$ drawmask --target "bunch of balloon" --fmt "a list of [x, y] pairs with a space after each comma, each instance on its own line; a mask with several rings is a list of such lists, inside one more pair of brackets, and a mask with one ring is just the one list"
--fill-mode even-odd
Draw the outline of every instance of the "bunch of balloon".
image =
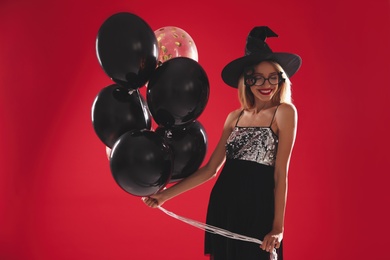
[[151, 114], [145, 100], [138, 90], [147, 83], [157, 67], [158, 49], [156, 36], [150, 26], [142, 19], [136, 15], [124, 11], [113, 15], [106, 19], [99, 29], [96, 41], [96, 51], [98, 60], [104, 71], [115, 83], [104, 88], [97, 95], [92, 106], [92, 121], [95, 132], [99, 138], [106, 146], [106, 152], [109, 159], [111, 172], [117, 184], [128, 193], [138, 196], [148, 196], [165, 187], [172, 175], [173, 163], [172, 152], [162, 137], [151, 130]]
[[146, 100], [152, 116], [158, 126], [155, 132], [159, 134], [171, 148], [173, 155], [173, 170], [170, 182], [175, 182], [184, 178], [194, 173], [200, 166], [205, 156], [207, 148], [207, 136], [205, 130], [201, 124], [197, 119], [205, 109], [209, 95], [209, 81], [206, 73], [197, 61], [188, 57], [179, 56], [171, 58], [161, 63], [149, 80], [147, 87]]

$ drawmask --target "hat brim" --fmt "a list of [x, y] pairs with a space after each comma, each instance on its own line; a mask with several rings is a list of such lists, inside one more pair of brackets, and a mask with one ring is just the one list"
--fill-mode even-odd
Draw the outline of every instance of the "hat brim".
[[221, 76], [224, 82], [228, 85], [232, 87], [237, 88], [239, 78], [242, 74], [245, 68], [259, 63], [263, 61], [267, 61], [269, 60], [274, 61], [281, 65], [281, 66], [289, 78], [293, 76], [299, 69], [301, 65], [302, 61], [299, 55], [288, 53], [282, 53], [278, 53], [258, 54], [253, 54], [242, 57], [234, 60], [229, 63], [223, 68]]

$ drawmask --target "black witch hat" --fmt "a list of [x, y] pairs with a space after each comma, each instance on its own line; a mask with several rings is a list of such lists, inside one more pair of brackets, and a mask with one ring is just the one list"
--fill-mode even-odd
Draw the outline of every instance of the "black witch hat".
[[247, 38], [245, 49], [245, 56], [234, 60], [226, 65], [222, 71], [222, 80], [228, 85], [232, 87], [237, 88], [239, 78], [242, 74], [245, 68], [246, 68], [267, 60], [274, 61], [281, 65], [281, 66], [289, 78], [297, 72], [301, 65], [302, 61], [300, 56], [291, 53], [279, 52], [273, 52], [265, 41], [267, 37], [277, 37], [279, 36], [266, 26], [259, 26], [252, 29]]

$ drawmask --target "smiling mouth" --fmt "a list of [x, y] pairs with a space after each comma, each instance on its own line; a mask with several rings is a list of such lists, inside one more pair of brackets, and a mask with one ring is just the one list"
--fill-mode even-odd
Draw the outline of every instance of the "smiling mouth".
[[270, 95], [272, 91], [272, 89], [262, 89], [258, 90], [262, 95]]

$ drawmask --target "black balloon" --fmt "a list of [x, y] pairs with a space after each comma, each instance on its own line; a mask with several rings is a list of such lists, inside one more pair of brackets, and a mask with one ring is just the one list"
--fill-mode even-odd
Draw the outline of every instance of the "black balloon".
[[155, 132], [161, 136], [162, 136], [171, 149], [173, 154], [173, 167], [172, 176], [170, 182], [175, 182], [191, 175], [199, 168], [203, 161], [207, 150], [207, 145], [208, 145], [206, 132], [202, 125], [196, 120], [183, 128], [168, 129], [163, 127], [158, 127]]
[[149, 196], [161, 190], [169, 182], [172, 172], [172, 153], [169, 147], [165, 144], [164, 139], [153, 131], [145, 130], [135, 130], [137, 131], [128, 132], [122, 135], [115, 144], [111, 152], [110, 159], [110, 166], [111, 172], [116, 182], [122, 189], [131, 194], [137, 196]]
[[104, 88], [99, 92], [94, 101], [92, 107], [92, 121], [95, 132], [101, 141], [108, 147], [112, 148], [114, 144], [121, 135], [131, 130], [151, 129], [151, 115], [147, 107], [147, 103], [137, 89], [137, 90], [132, 91], [130, 95], [128, 90], [116, 84], [114, 84]]
[[99, 29], [96, 41], [96, 49], [99, 62], [106, 74], [115, 82], [127, 88], [135, 89], [143, 86], [147, 82], [157, 66], [158, 52], [158, 44], [154, 32], [146, 22], [139, 17], [130, 13], [122, 12], [113, 15], [104, 22]]
[[193, 59], [185, 57], [176, 57], [165, 62], [152, 74], [147, 87], [147, 103], [153, 118], [159, 126], [170, 128], [176, 126], [182, 126], [190, 123], [199, 117], [204, 110], [209, 97], [209, 81], [206, 73], [200, 65]]

